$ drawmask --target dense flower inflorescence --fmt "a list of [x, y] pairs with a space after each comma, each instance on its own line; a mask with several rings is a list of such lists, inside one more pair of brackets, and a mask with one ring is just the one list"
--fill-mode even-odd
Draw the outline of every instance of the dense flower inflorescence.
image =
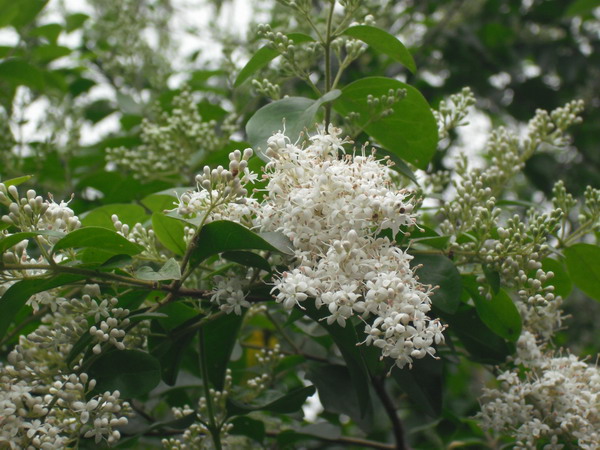
[[595, 449], [600, 439], [600, 371], [597, 366], [587, 364], [573, 355], [558, 356], [553, 354], [546, 354], [539, 348], [533, 335], [526, 331], [519, 340], [515, 362], [518, 366], [512, 370], [504, 372], [498, 376], [500, 389], [486, 389], [482, 398], [482, 410], [479, 416], [485, 429], [491, 429], [498, 433], [505, 433], [515, 436], [518, 448], [534, 448], [541, 442], [545, 442], [549, 445], [543, 448], [561, 449], [566, 444], [577, 441], [578, 448]]
[[349, 142], [339, 137], [341, 130], [330, 127], [327, 133], [323, 130], [310, 138], [310, 145], [303, 149], [293, 145], [285, 135], [278, 133], [268, 140], [267, 194], [257, 211], [256, 225], [264, 231], [280, 231], [294, 243], [297, 266], [276, 279], [273, 291], [277, 300], [288, 310], [312, 297], [316, 306], [328, 310], [327, 323], [342, 326], [355, 314], [365, 320], [374, 315], [373, 320], [367, 323], [365, 344], [380, 347], [384, 356], [391, 357], [400, 368], [414, 360], [436, 352], [432, 345], [443, 340], [443, 325], [437, 320], [429, 319], [431, 287], [419, 283], [410, 264], [412, 257], [400, 249], [388, 237], [379, 237], [382, 230], [389, 229], [395, 236], [402, 227], [415, 224], [413, 195], [410, 191], [396, 188], [389, 165], [363, 150], [358, 154], [344, 155], [344, 144]]
[[[75, 367], [69, 367], [66, 360], [74, 345], [88, 330], [98, 342], [97, 347], [105, 343], [122, 349], [125, 332], [117, 327], [127, 323], [118, 318], [129, 312], [117, 307], [117, 299], [94, 300], [88, 294], [80, 298], [69, 299], [59, 298], [50, 303], [53, 311], [42, 317], [42, 323], [35, 331], [20, 337], [19, 342], [8, 356], [8, 363], [0, 366], [0, 448], [61, 448], [73, 446], [81, 437], [92, 438], [98, 443], [103, 440], [113, 444], [120, 439], [120, 433], [117, 428], [127, 424], [128, 403], [121, 400], [119, 391], [99, 393], [93, 393], [97, 381]], [[88, 318], [100, 323], [98, 328], [89, 326]]]

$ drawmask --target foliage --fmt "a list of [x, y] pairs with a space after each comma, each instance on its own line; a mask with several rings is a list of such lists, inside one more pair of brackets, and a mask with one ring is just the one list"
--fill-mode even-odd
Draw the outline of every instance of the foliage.
[[[174, 16], [179, 6], [166, 0], [87, 1], [87, 14], [42, 0], [21, 0], [26, 6], [0, 0], [0, 28], [16, 39], [0, 51], [0, 445], [18, 448], [125, 446], [136, 448], [338, 448], [433, 448], [462, 447], [595, 448], [599, 443], [598, 369], [583, 358], [600, 350], [587, 324], [595, 324], [600, 288], [600, 189], [594, 134], [597, 130], [598, 2], [438, 1], [281, 0], [268, 6], [269, 23], [253, 24], [242, 44], [221, 28], [213, 38], [223, 55], [212, 62], [198, 52], [175, 59]], [[482, 148], [466, 151], [463, 130], [474, 109], [495, 124]], [[203, 5], [218, 17], [229, 2]], [[45, 111], [38, 124], [30, 118], [34, 110]]]

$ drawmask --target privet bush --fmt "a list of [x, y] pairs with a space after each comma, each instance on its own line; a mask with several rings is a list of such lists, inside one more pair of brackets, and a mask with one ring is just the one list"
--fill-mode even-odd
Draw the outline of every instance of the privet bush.
[[[10, 448], [95, 448], [111, 446], [142, 448], [444, 448], [449, 447], [598, 448], [600, 373], [594, 362], [570, 352], [564, 328], [577, 326], [562, 309], [575, 296], [600, 300], [600, 190], [590, 185], [579, 199], [557, 178], [549, 196], [536, 191], [522, 174], [539, 152], [567, 159], [575, 152], [569, 133], [584, 121], [584, 101], [575, 99], [549, 112], [538, 108], [528, 124], [494, 127], [476, 163], [455, 140], [477, 98], [468, 87], [451, 94], [433, 110], [418, 88], [403, 81], [419, 71], [411, 53], [397, 37], [376, 25], [390, 20], [372, 13], [390, 10], [369, 1], [282, 1], [272, 7], [273, 22], [253, 26], [261, 48], [247, 43], [248, 62], [239, 68], [231, 40], [221, 39], [226, 56], [218, 69], [194, 70], [178, 90], [165, 87], [174, 70], [161, 50], [174, 49], [169, 40], [169, 1], [90, 2], [92, 15], [62, 11], [63, 23], [45, 23], [44, 1], [28, 0], [28, 10], [5, 1], [1, 23], [22, 37], [0, 60], [0, 82], [3, 86], [0, 203], [0, 446]], [[68, 124], [48, 119], [38, 130], [52, 133], [46, 141], [19, 137], [28, 103], [58, 111]], [[79, 143], [86, 122], [97, 123], [118, 110], [120, 130], [87, 147]], [[104, 83], [113, 89], [118, 107], [109, 99], [95, 99], [89, 90]], [[159, 39], [129, 41], [147, 30], [136, 17], [144, 17]], [[81, 48], [66, 47], [58, 37], [80, 31]], [[386, 67], [405, 71], [403, 76], [385, 77]], [[589, 13], [581, 4], [570, 16]], [[52, 63], [64, 57], [67, 66]]]

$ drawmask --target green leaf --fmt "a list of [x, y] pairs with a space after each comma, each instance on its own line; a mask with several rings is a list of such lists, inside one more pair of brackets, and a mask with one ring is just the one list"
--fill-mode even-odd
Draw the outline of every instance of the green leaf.
[[34, 48], [32, 52], [32, 56], [38, 61], [45, 64], [60, 58], [70, 55], [72, 51], [67, 47], [56, 45], [47, 45]]
[[593, 299], [600, 301], [600, 247], [595, 245], [583, 243], [579, 243], [565, 249], [564, 253], [566, 257], [566, 266], [573, 283], [586, 294]]
[[332, 101], [340, 96], [340, 90], [333, 90], [317, 100], [301, 97], [290, 97], [273, 102], [259, 109], [246, 124], [246, 131], [249, 142], [260, 158], [265, 159], [264, 152], [267, 148], [267, 140], [279, 130], [285, 130], [285, 134], [292, 142], [296, 142], [304, 130], [311, 128], [315, 125], [315, 117], [319, 107], [324, 103]]
[[90, 377], [98, 380], [94, 391], [101, 392], [119, 390], [122, 398], [134, 398], [144, 396], [160, 383], [161, 366], [158, 360], [148, 353], [137, 350], [117, 350], [101, 355], [91, 366], [88, 370]]
[[181, 279], [181, 273], [179, 263], [175, 259], [171, 258], [157, 271], [154, 271], [150, 266], [141, 266], [134, 274], [135, 278], [152, 281], [175, 280]]
[[123, 254], [132, 256], [141, 253], [144, 249], [141, 245], [131, 242], [121, 235], [115, 232], [99, 227], [84, 227], [71, 232], [57, 242], [53, 248], [53, 253], [59, 250], [63, 250], [69, 248], [98, 248], [115, 255], [119, 254]]
[[[171, 188], [164, 191], [154, 193], [147, 196], [142, 199], [141, 202], [144, 206], [154, 212], [163, 212], [166, 210], [173, 210], [177, 202], [177, 196], [194, 189], [190, 187], [183, 187], [181, 188]], [[228, 163], [228, 158], [226, 163]]]
[[412, 368], [406, 367], [402, 369], [393, 368], [392, 376], [399, 386], [408, 396], [416, 408], [433, 418], [439, 417], [442, 411], [443, 399], [443, 361], [427, 357], [413, 362]]
[[396, 61], [402, 64], [409, 69], [412, 73], [416, 73], [416, 66], [413, 57], [405, 46], [394, 36], [382, 29], [367, 25], [356, 25], [345, 30], [343, 34], [363, 41], [376, 50], [389, 56]]
[[159, 212], [154, 212], [152, 215], [152, 224], [155, 235], [161, 244], [174, 253], [181, 256], [186, 252], [186, 245], [184, 241], [184, 226], [182, 222], [173, 218], [166, 216]]
[[40, 90], [44, 88], [44, 79], [41, 70], [24, 60], [14, 58], [0, 62], [0, 79], [4, 79], [16, 86], [21, 85]]
[[450, 259], [442, 255], [416, 255], [411, 262], [411, 266], [424, 265], [416, 273], [421, 283], [439, 286], [434, 292], [431, 298], [433, 305], [445, 313], [452, 314], [456, 311], [460, 303], [460, 299], [462, 292], [462, 281], [458, 271]]
[[[240, 71], [234, 83], [234, 87], [238, 87], [246, 81], [250, 77], [268, 64], [272, 60], [279, 56], [279, 52], [273, 49], [268, 46], [264, 46], [257, 51]], [[286, 36], [295, 42], [293, 43], [301, 43], [314, 41], [312, 37], [301, 33], [291, 33]]]
[[92, 226], [106, 228], [114, 232], [115, 228], [111, 217], [114, 213], [119, 217], [119, 221], [132, 227], [137, 223], [143, 223], [149, 218], [143, 207], [135, 204], [111, 204], [96, 208], [86, 213], [81, 220], [82, 226], [87, 227]]
[[230, 359], [235, 344], [238, 338], [238, 334], [243, 320], [243, 315], [239, 316], [234, 313], [222, 316], [205, 324], [200, 331], [204, 336], [204, 347], [206, 354], [203, 359], [207, 365], [210, 384], [217, 390], [222, 390], [224, 385], [224, 381], [227, 365]]
[[262, 421], [245, 416], [240, 416], [231, 420], [232, 428], [228, 432], [229, 434], [246, 436], [260, 443], [262, 443], [266, 434], [265, 425]]
[[67, 16], [65, 26], [67, 32], [71, 32], [82, 27], [83, 25], [89, 18], [88, 14], [79, 13], [75, 13]]
[[383, 148], [374, 146], [376, 149], [376, 153], [378, 157], [389, 157], [390, 161], [394, 163], [391, 167], [392, 169], [408, 178], [416, 184], [419, 185], [418, 181], [415, 174], [407, 164], [400, 158], [396, 154], [389, 151]]
[[267, 411], [282, 414], [287, 414], [292, 413], [300, 409], [308, 397], [312, 396], [316, 391], [315, 386], [306, 386], [308, 387], [298, 388], [291, 391], [287, 394], [266, 405], [256, 406], [244, 405], [230, 398], [227, 401], [228, 416], [242, 415], [254, 411]]
[[447, 247], [449, 240], [449, 236], [443, 236], [439, 235], [436, 231], [426, 226], [420, 225], [420, 228], [416, 228], [411, 232], [410, 239], [411, 243], [416, 243], [439, 249], [444, 249]]
[[369, 371], [359, 347], [360, 342], [355, 329], [348, 320], [345, 327], [341, 327], [335, 322], [329, 326], [323, 319], [329, 315], [325, 308], [318, 310], [315, 306], [313, 301], [309, 300], [303, 304], [305, 315], [309, 317], [323, 327], [328, 333], [338, 347], [349, 371], [351, 381], [358, 398], [360, 408], [363, 414], [367, 414], [371, 407], [370, 396], [369, 392], [370, 384]]
[[168, 336], [165, 338], [149, 338], [149, 345], [151, 354], [157, 358], [161, 365], [161, 378], [167, 384], [173, 386], [176, 382], [182, 361], [197, 331], [193, 330], [187, 332], [183, 332], [175, 336]]
[[479, 294], [475, 282], [467, 283], [467, 288], [475, 304], [478, 315], [488, 328], [498, 335], [510, 341], [515, 342], [520, 336], [522, 328], [522, 320], [517, 308], [511, 298], [504, 290], [500, 290], [489, 300]]
[[545, 288], [550, 285], [554, 286], [554, 294], [562, 297], [567, 298], [572, 291], [573, 287], [573, 283], [562, 262], [551, 258], [542, 259], [542, 269], [546, 272], [552, 271], [555, 275], [542, 284]]
[[496, 271], [491, 270], [485, 263], [482, 267], [486, 280], [490, 286], [494, 294], [498, 294], [500, 287], [500, 274]]
[[23, 27], [27, 25], [33, 21], [38, 15], [42, 10], [48, 2], [48, 0], [19, 0], [19, 4], [18, 13], [11, 23], [14, 27], [18, 29]]
[[249, 250], [265, 250], [286, 253], [290, 250], [282, 246], [277, 247], [264, 238], [241, 225], [237, 223], [223, 220], [209, 223], [201, 229], [198, 239], [198, 243], [192, 254], [190, 261], [193, 266], [197, 265], [209, 257], [226, 251]]
[[61, 25], [56, 23], [51, 23], [49, 24], [43, 25], [36, 28], [29, 33], [33, 36], [38, 36], [46, 38], [50, 44], [56, 44], [58, 37], [63, 29]]
[[66, 274], [62, 274], [48, 279], [28, 279], [22, 280], [14, 284], [4, 293], [0, 299], [0, 340], [4, 335], [14, 317], [25, 304], [32, 295], [51, 289], [81, 280], [86, 278], [85, 276]]
[[514, 345], [511, 345], [495, 333], [490, 330], [481, 320], [476, 312], [475, 308], [470, 307], [458, 311], [454, 314], [450, 316], [443, 315], [445, 320], [449, 325], [448, 331], [458, 337], [471, 356], [471, 360], [482, 363], [491, 364], [496, 364], [505, 363], [506, 357], [514, 352]]
[[32, 178], [33, 178], [33, 175], [25, 175], [27, 176], [23, 176], [3, 181], [2, 182], [7, 188], [12, 185], [17, 186], [26, 182]]
[[[326, 411], [338, 414], [346, 414], [359, 424], [362, 425], [373, 417], [366, 418], [359, 404], [358, 393], [353, 386], [351, 374], [346, 366], [331, 364], [311, 364], [305, 376], [314, 384], [317, 389], [320, 401]], [[367, 414], [369, 417], [373, 414]]]
[[34, 232], [22, 232], [13, 234], [1, 239], [0, 240], [0, 255], [8, 249], [22, 241], [22, 240], [32, 238], [41, 235], [49, 236], [59, 238], [63, 237], [65, 234], [61, 232], [53, 230], [39, 230]]
[[[385, 148], [399, 157], [421, 169], [425, 169], [437, 150], [438, 135], [436, 121], [426, 100], [417, 89], [399, 81], [383, 77], [368, 77], [356, 81], [343, 88], [341, 97], [334, 103], [334, 107], [341, 115], [347, 115], [352, 112], [359, 112], [358, 125], [365, 127], [366, 132], [374, 138]], [[393, 105], [393, 113], [387, 116], [372, 122], [372, 112], [367, 103], [367, 96], [372, 95], [376, 97], [387, 95], [389, 90], [405, 89], [407, 93], [405, 98]]]
[[255, 253], [243, 251], [233, 251], [229, 252], [225, 252], [221, 255], [224, 259], [249, 267], [253, 267], [270, 272], [271, 268], [269, 263], [266, 259]]
[[569, 6], [565, 13], [565, 17], [584, 16], [591, 15], [594, 9], [600, 6], [600, 0], [575, 0]]

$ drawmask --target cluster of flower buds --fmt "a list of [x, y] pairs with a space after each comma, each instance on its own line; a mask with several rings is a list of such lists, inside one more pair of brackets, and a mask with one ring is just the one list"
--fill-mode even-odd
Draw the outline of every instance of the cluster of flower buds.
[[[102, 344], [107, 343], [113, 345], [119, 350], [122, 350], [126, 347], [122, 341], [126, 334], [125, 328], [129, 325], [130, 320], [127, 318], [120, 320], [114, 317], [110, 317], [100, 322], [98, 327], [94, 325], [89, 330], [90, 335], [98, 342], [92, 349], [95, 354], [99, 354], [102, 350]], [[130, 311], [123, 309], [120, 315], [126, 316]]]
[[[207, 397], [202, 396], [198, 402], [198, 407], [196, 411], [188, 405], [172, 408], [172, 412], [175, 418], [181, 418], [195, 413], [198, 420], [184, 430], [180, 439], [175, 438], [165, 439], [161, 442], [165, 448], [181, 450], [196, 448], [212, 448], [213, 442], [210, 431], [204, 424], [210, 423]], [[232, 387], [232, 378], [230, 369], [227, 369], [224, 382], [224, 386], [222, 391], [217, 391], [211, 388], [209, 392], [212, 408], [213, 420], [217, 423], [221, 424], [219, 429], [221, 442], [225, 448], [237, 448], [232, 444], [228, 446], [228, 442], [232, 437], [228, 434], [233, 425], [227, 422], [227, 415], [226, 402]]]
[[221, 207], [230, 204], [242, 205], [246, 203], [248, 192], [244, 185], [248, 182], [253, 182], [256, 177], [248, 168], [248, 160], [253, 154], [252, 149], [246, 149], [242, 152], [238, 149], [228, 155], [230, 162], [227, 170], [220, 165], [215, 169], [205, 166], [202, 172], [196, 176], [197, 190], [187, 192], [181, 195], [177, 209], [178, 214], [186, 217], [209, 214]]
[[61, 201], [60, 204], [55, 203], [51, 195], [49, 200], [45, 200], [32, 189], [28, 190], [25, 197], [20, 198], [17, 188], [13, 184], [7, 187], [2, 183], [0, 183], [0, 202], [8, 207], [9, 214], [2, 216], [2, 221], [18, 228], [22, 231], [49, 230], [68, 232], [79, 228], [81, 224], [78, 218], [68, 206], [68, 202]]

